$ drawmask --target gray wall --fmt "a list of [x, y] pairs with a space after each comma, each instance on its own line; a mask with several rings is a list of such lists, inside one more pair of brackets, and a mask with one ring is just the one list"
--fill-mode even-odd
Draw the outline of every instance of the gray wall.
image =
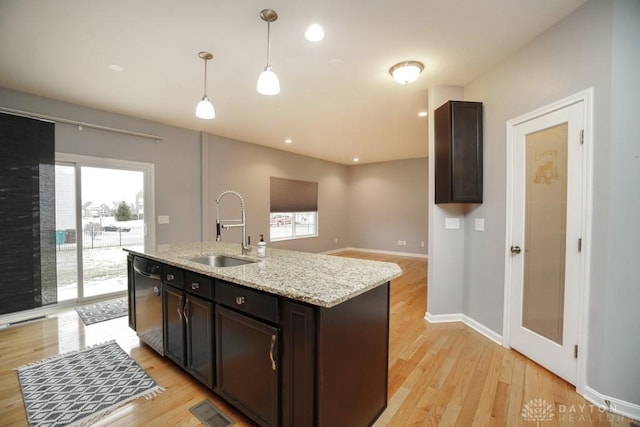
[[485, 233], [474, 232], [471, 226], [466, 227], [464, 239], [464, 256], [442, 257], [436, 240], [434, 253], [430, 253], [430, 270], [453, 270], [456, 265], [464, 265], [464, 279], [450, 282], [430, 281], [429, 301], [429, 312], [444, 313], [430, 293], [444, 294], [443, 301], [456, 300], [462, 291], [462, 312], [501, 335], [503, 323], [506, 190], [506, 124], [508, 120], [588, 88], [594, 87], [593, 210], [590, 248], [591, 252], [590, 291], [586, 331], [589, 346], [585, 350], [587, 365], [586, 385], [601, 394], [640, 405], [640, 334], [640, 314], [636, 307], [640, 297], [640, 283], [638, 279], [636, 243], [640, 237], [635, 220], [640, 212], [640, 176], [637, 109], [637, 100], [640, 90], [637, 78], [640, 32], [640, 3], [635, 0], [592, 0], [538, 37], [499, 65], [464, 88], [464, 99], [484, 102], [485, 112], [485, 146], [484, 203], [465, 214], [465, 222], [472, 225], [475, 218], [485, 218]]
[[[429, 144], [429, 179], [430, 183], [429, 200], [429, 260], [427, 297], [428, 311], [429, 315], [437, 315], [458, 314], [463, 312], [462, 302], [463, 294], [465, 251], [464, 231], [465, 227], [465, 205], [457, 204], [435, 204], [435, 169], [434, 165], [435, 153], [434, 144]], [[440, 86], [429, 89], [429, 117], [434, 117], [434, 110], [449, 100], [460, 100], [464, 99], [462, 88], [450, 86]], [[445, 221], [447, 217], [460, 219], [460, 229], [445, 229]], [[434, 120], [429, 120], [429, 141], [435, 141]]]
[[[259, 234], [269, 235], [269, 176], [319, 182], [319, 237], [278, 242], [268, 242], [269, 246], [312, 252], [321, 252], [354, 245], [349, 239], [357, 239], [357, 246], [367, 249], [422, 253], [418, 243], [426, 240], [426, 208], [419, 203], [426, 195], [426, 166], [424, 160], [414, 160], [378, 164], [360, 171], [381, 172], [384, 187], [396, 192], [396, 204], [383, 207], [386, 215], [402, 216], [400, 230], [408, 245], [400, 249], [379, 236], [386, 231], [378, 223], [377, 211], [365, 213], [375, 215], [370, 228], [358, 226], [358, 231], [367, 237], [360, 241], [357, 233], [349, 232], [348, 214], [349, 206], [349, 171], [350, 167], [239, 141], [75, 105], [28, 94], [0, 88], [0, 106], [23, 111], [157, 135], [164, 139], [159, 142], [85, 127], [81, 132], [76, 125], [56, 123], [56, 152], [150, 163], [155, 164], [155, 215], [169, 215], [170, 224], [156, 224], [156, 244], [162, 244], [215, 238], [216, 197], [224, 190], [231, 189], [241, 192], [247, 204], [247, 232], [256, 244]], [[238, 203], [226, 197], [221, 204], [221, 218], [239, 218]], [[240, 231], [232, 230], [224, 234], [224, 240], [239, 241]]]
[[[217, 136], [208, 135], [208, 164], [209, 188], [205, 190], [208, 194], [209, 224], [215, 224], [216, 212], [215, 198], [223, 191], [229, 189], [238, 191], [245, 198], [247, 213], [247, 234], [252, 237], [252, 244], [256, 244], [259, 234], [264, 234], [268, 246], [302, 251], [315, 252], [326, 251], [347, 246], [347, 166]], [[270, 176], [299, 180], [318, 182], [318, 219], [319, 237], [275, 242], [269, 242]], [[235, 219], [240, 217], [239, 202], [231, 196], [225, 196], [219, 206], [221, 219]], [[223, 232], [223, 240], [240, 242], [240, 233], [238, 229]], [[215, 239], [215, 226], [209, 230], [207, 240]]]
[[[640, 95], [640, 84], [638, 78], [640, 67], [640, 0], [621, 0], [614, 3], [613, 25], [612, 84], [611, 144], [608, 161], [609, 182], [599, 188], [602, 193], [609, 192], [609, 220], [604, 223], [594, 223], [600, 234], [609, 238], [593, 243], [606, 245], [607, 255], [603, 260], [595, 259], [592, 268], [592, 287], [605, 288], [599, 292], [605, 295], [604, 300], [592, 300], [592, 306], [598, 306], [604, 315], [598, 319], [602, 324], [602, 336], [590, 348], [600, 346], [603, 351], [603, 368], [599, 373], [598, 390], [640, 405], [640, 311], [637, 306], [640, 299], [640, 279], [638, 273], [638, 243], [640, 239], [640, 228], [637, 223], [640, 213], [640, 127], [638, 102]], [[595, 281], [601, 278], [601, 269], [607, 273], [603, 282]]]
[[[427, 221], [428, 171], [427, 158], [414, 159], [379, 163], [350, 166], [348, 170], [348, 215], [349, 245], [353, 247], [385, 251], [391, 251], [426, 255], [428, 238]], [[398, 246], [398, 240], [406, 241], [406, 246]]]
[[170, 224], [156, 226], [156, 243], [160, 244], [181, 241], [199, 240], [201, 218], [200, 137], [198, 132], [115, 114], [0, 88], [0, 106], [25, 111], [156, 135], [164, 139], [158, 143], [152, 140], [92, 129], [85, 127], [81, 132], [77, 126], [60, 123], [56, 123], [56, 151], [66, 153], [151, 163], [155, 164], [155, 215], [170, 215]]

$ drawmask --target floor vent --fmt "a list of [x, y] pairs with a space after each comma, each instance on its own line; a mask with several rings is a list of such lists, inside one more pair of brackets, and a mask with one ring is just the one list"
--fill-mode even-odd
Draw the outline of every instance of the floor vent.
[[48, 316], [44, 315], [42, 316], [40, 316], [22, 320], [17, 321], [8, 323], [7, 322], [6, 327], [9, 327], [26, 323], [44, 319], [48, 318]]
[[220, 411], [214, 404], [207, 400], [205, 400], [190, 408], [189, 410], [199, 421], [203, 423], [205, 427], [226, 427], [230, 426], [234, 423]]

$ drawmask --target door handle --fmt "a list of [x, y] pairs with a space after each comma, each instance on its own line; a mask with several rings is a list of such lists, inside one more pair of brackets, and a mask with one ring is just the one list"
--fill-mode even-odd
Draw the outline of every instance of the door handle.
[[520, 254], [521, 252], [521, 248], [518, 246], [511, 246], [511, 248], [510, 249], [512, 254]]

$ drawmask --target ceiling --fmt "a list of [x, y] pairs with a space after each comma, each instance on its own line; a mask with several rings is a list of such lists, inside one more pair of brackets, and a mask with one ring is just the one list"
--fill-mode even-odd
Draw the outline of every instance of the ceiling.
[[[433, 85], [466, 85], [585, 2], [587, 0], [326, 0], [322, 1], [264, 0], [112, 0], [108, 1], [74, 0], [0, 0], [0, 86], [103, 110], [215, 134], [345, 164], [352, 164], [355, 156], [365, 163], [427, 156], [427, 118], [419, 118], [416, 113], [427, 108], [427, 89]], [[256, 92], [257, 77], [266, 65], [267, 24], [258, 17], [263, 8], [273, 8], [280, 16], [271, 26], [271, 64], [281, 81], [281, 94], [267, 97]], [[202, 96], [204, 67], [198, 51], [211, 51], [215, 57], [208, 64], [208, 95], [216, 109], [216, 119], [209, 121], [194, 117], [195, 106]], [[391, 65], [404, 60], [420, 60], [426, 67], [415, 84], [399, 85], [387, 74]], [[325, 27], [325, 40], [312, 44], [302, 36], [307, 26], [315, 22]], [[123, 71], [112, 71], [109, 65], [120, 65]]]

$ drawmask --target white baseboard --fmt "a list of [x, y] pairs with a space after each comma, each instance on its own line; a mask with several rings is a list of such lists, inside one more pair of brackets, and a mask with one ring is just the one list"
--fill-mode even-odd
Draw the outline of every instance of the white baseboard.
[[374, 253], [385, 254], [389, 255], [428, 259], [428, 255], [426, 254], [413, 253], [403, 252], [390, 251], [370, 249], [363, 248], [349, 247], [334, 249], [327, 251], [321, 253], [326, 254], [330, 254], [337, 253], [343, 251], [350, 251], [348, 250]]
[[431, 323], [438, 323], [461, 322], [493, 341], [502, 347], [503, 344], [503, 337], [499, 334], [468, 316], [461, 313], [436, 315], [427, 312], [424, 319]]
[[583, 397], [601, 410], [606, 410], [615, 414], [618, 414], [634, 420], [640, 420], [640, 405], [614, 398], [604, 395], [589, 387], [585, 386]]

